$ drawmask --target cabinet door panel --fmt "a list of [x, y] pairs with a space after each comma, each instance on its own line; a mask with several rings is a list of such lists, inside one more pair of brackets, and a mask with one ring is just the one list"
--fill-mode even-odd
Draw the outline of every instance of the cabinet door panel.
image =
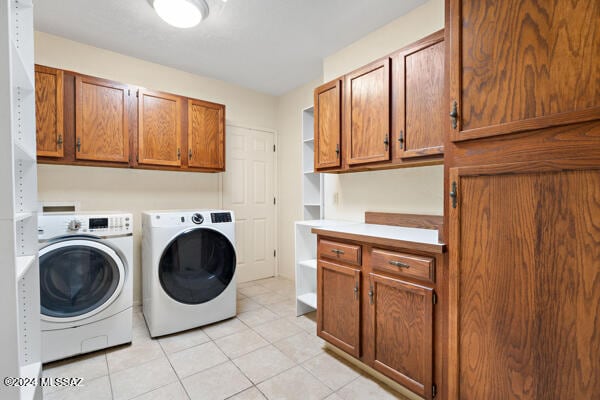
[[458, 123], [455, 129], [450, 129], [454, 141], [524, 131], [600, 118], [600, 72], [598, 68], [600, 31], [597, 27], [600, 14], [600, 1], [575, 1], [561, 0], [542, 3], [530, 0], [512, 0], [500, 2], [482, 2], [478, 0], [449, 0], [450, 61], [450, 104], [446, 107], [449, 112], [453, 101], [457, 102]]
[[314, 98], [314, 103], [315, 115], [314, 122], [315, 126], [314, 131], [315, 140], [314, 144], [315, 152], [315, 170], [341, 166], [341, 130], [342, 118], [341, 95], [342, 91], [341, 80], [337, 79], [315, 89]]
[[379, 371], [389, 376], [416, 393], [428, 399], [432, 397], [433, 321], [433, 289], [405, 282], [397, 279], [375, 274], [370, 274], [371, 289], [373, 293], [372, 302], [372, 315], [371, 319], [374, 345], [374, 368]]
[[346, 116], [346, 139], [348, 164], [360, 164], [388, 160], [390, 156], [389, 146], [390, 136], [390, 60], [386, 58], [361, 69], [347, 76], [345, 95], [347, 99]]
[[600, 393], [600, 236], [600, 170], [565, 170], [566, 165], [547, 161], [490, 167], [450, 169], [450, 181], [457, 184], [457, 208], [450, 208], [450, 243], [454, 244], [451, 250], [450, 275], [450, 370], [451, 398], [472, 399], [592, 399]]
[[225, 152], [224, 148], [225, 134], [225, 109], [223, 105], [189, 99], [188, 102], [188, 166], [224, 170], [225, 166]]
[[143, 164], [173, 166], [181, 166], [181, 98], [170, 94], [140, 90], [138, 100], [139, 124], [138, 135], [138, 163]]
[[319, 260], [318, 264], [317, 287], [317, 332], [320, 337], [356, 357], [360, 357], [360, 270], [342, 266]]
[[444, 63], [445, 50], [443, 38], [443, 31], [439, 31], [425, 39], [413, 47], [399, 53], [393, 58], [393, 90], [396, 91], [393, 117], [394, 131], [394, 159], [434, 155], [443, 153], [444, 129], [447, 123], [448, 112], [445, 110], [444, 89], [445, 76]]
[[36, 114], [36, 130], [37, 156], [53, 157], [60, 158], [64, 156], [63, 117], [63, 71], [61, 70], [35, 65], [35, 72]]
[[76, 159], [101, 161], [124, 162], [129, 162], [129, 140], [127, 110], [127, 103], [126, 99], [128, 95], [127, 86], [113, 82], [90, 77], [76, 76]]

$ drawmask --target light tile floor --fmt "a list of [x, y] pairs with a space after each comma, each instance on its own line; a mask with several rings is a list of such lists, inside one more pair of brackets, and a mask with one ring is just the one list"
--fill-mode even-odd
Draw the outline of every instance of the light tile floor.
[[294, 286], [292, 281], [280, 277], [238, 284], [238, 317], [208, 326], [155, 339], [150, 338], [140, 308], [135, 308], [133, 343], [45, 365], [43, 369], [44, 376], [59, 377], [83, 377], [85, 386], [65, 389], [44, 388], [44, 400], [66, 400], [75, 399], [98, 400], [220, 400], [224, 399], [251, 400], [299, 399], [358, 400], [403, 399], [403, 397], [323, 348], [324, 341], [317, 337], [314, 313], [299, 317], [295, 316]]

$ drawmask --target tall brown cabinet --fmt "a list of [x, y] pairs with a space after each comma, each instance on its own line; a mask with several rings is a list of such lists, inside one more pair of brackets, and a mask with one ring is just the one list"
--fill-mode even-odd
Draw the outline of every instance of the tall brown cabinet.
[[525, 0], [486, 2], [475, 0], [447, 0], [446, 5], [447, 26], [446, 33], [448, 86], [446, 158], [446, 211], [450, 260], [449, 298], [448, 399], [494, 399], [551, 400], [600, 398], [600, 68], [600, 3], [596, 0], [540, 2]]

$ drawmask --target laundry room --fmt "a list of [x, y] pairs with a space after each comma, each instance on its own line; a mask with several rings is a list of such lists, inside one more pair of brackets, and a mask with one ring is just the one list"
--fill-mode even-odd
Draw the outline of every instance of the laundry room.
[[530, 1], [427, 0], [321, 1], [291, 0], [0, 0], [0, 263], [6, 278], [0, 281], [0, 400], [164, 400], [593, 399], [600, 390], [600, 145], [600, 3], [595, 0], [540, 2]]

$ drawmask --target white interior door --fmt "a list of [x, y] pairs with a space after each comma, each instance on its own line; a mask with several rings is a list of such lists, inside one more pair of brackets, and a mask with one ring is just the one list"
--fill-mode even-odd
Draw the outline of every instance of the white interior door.
[[276, 207], [275, 202], [274, 133], [227, 125], [226, 146], [226, 171], [223, 176], [223, 207], [234, 211], [236, 220], [237, 282], [242, 282], [275, 276], [275, 213]]

